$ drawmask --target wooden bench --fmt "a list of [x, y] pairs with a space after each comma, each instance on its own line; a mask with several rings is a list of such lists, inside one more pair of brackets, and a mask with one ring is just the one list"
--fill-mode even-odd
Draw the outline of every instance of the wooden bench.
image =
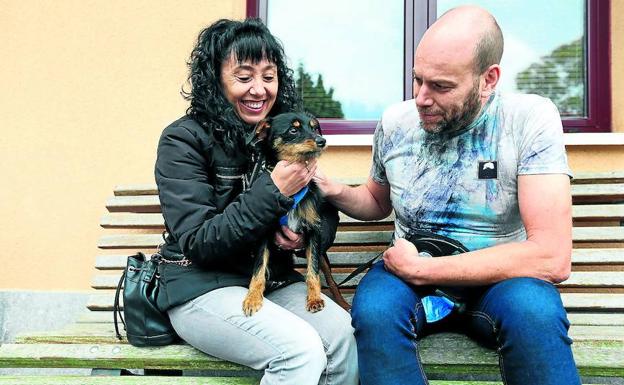
[[[173, 345], [160, 348], [136, 348], [116, 340], [112, 320], [112, 307], [115, 288], [127, 255], [140, 251], [151, 253], [162, 240], [163, 222], [155, 185], [116, 186], [113, 196], [105, 203], [108, 211], [100, 221], [104, 229], [98, 245], [103, 254], [97, 257], [92, 285], [94, 290], [88, 302], [88, 310], [76, 323], [62, 330], [21, 335], [15, 343], [0, 346], [0, 367], [19, 368], [93, 368], [95, 374], [119, 375], [122, 369], [145, 369], [145, 374], [167, 374], [161, 377], [90, 377], [87, 383], [180, 384], [258, 384], [259, 372], [206, 355], [185, 344]], [[572, 185], [574, 229], [573, 272], [567, 281], [558, 285], [571, 322], [570, 335], [574, 340], [573, 349], [579, 370], [590, 382], [602, 377], [624, 377], [624, 170], [606, 173], [577, 175]], [[420, 350], [425, 370], [431, 378], [470, 376], [476, 381], [432, 381], [431, 384], [497, 384], [499, 369], [496, 353], [480, 347], [462, 335], [444, 333], [424, 338]], [[382, 221], [363, 222], [342, 216], [335, 243], [329, 252], [335, 278], [339, 282], [358, 265], [368, 260], [386, 247], [392, 234], [392, 216]], [[0, 384], [30, 383], [63, 384], [85, 383], [84, 377], [61, 376], [47, 377], [26, 376], [22, 377], [0, 377]], [[362, 274], [349, 283], [346, 297], [350, 299]], [[171, 377], [183, 373], [185, 377]], [[304, 261], [299, 259], [301, 269]]]

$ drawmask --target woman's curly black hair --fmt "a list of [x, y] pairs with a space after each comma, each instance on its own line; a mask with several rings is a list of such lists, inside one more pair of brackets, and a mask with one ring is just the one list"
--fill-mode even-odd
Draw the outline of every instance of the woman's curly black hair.
[[189, 70], [188, 82], [191, 88], [190, 92], [182, 89], [182, 96], [191, 102], [186, 113], [201, 125], [210, 133], [221, 138], [227, 151], [243, 150], [245, 133], [249, 132], [250, 126], [239, 118], [232, 104], [226, 99], [221, 82], [221, 66], [232, 54], [239, 62], [250, 61], [255, 64], [265, 59], [277, 65], [278, 89], [275, 103], [268, 115], [273, 116], [283, 112], [301, 109], [302, 105], [296, 90], [292, 70], [287, 67], [283, 47], [259, 19], [249, 19], [242, 21], [237, 21], [222, 19], [202, 30], [188, 62]]

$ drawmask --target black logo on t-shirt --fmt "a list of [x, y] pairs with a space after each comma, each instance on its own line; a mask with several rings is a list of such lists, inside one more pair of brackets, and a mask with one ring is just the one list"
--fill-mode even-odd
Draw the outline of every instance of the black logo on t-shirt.
[[489, 160], [485, 161], [478, 161], [478, 179], [497, 179], [497, 161], [493, 160]]

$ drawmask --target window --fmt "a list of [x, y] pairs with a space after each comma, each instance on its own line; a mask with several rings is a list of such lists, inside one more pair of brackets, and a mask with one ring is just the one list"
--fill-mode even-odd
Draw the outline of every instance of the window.
[[[393, 103], [412, 98], [411, 70], [413, 63], [414, 47], [428, 26], [449, 9], [467, 2], [463, 0], [441, 0], [369, 1], [364, 7], [359, 0], [247, 0], [247, 15], [264, 19], [272, 31], [283, 43], [306, 107], [320, 118], [324, 133], [343, 134], [372, 133], [383, 109]], [[566, 132], [610, 132], [611, 118], [609, 48], [610, 25], [609, 20], [610, 0], [570, 0], [563, 2], [536, 0], [501, 1], [497, 0], [472, 0], [492, 12], [501, 26], [505, 39], [505, 50], [501, 64], [502, 76], [498, 88], [504, 91], [537, 93], [551, 98], [559, 108]]]

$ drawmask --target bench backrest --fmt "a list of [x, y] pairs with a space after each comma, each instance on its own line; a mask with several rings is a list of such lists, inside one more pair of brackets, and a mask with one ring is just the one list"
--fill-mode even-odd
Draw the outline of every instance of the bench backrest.
[[[624, 204], [624, 172], [580, 174], [575, 177], [572, 187], [573, 207], [573, 271], [569, 280], [557, 286], [562, 293], [565, 306], [577, 319], [593, 317], [597, 313], [609, 312], [609, 317], [624, 321]], [[92, 281], [92, 287], [96, 289], [88, 304], [94, 320], [109, 317], [113, 302], [113, 293], [126, 260], [126, 256], [141, 250], [150, 255], [162, 241], [164, 225], [155, 184], [141, 185], [124, 185], [115, 187], [113, 196], [106, 203], [107, 213], [101, 218], [101, 226], [106, 229], [97, 245], [103, 252], [96, 260], [97, 272]], [[363, 222], [342, 215], [335, 243], [328, 253], [332, 263], [335, 280], [339, 282], [356, 267], [374, 256], [386, 247], [392, 234], [392, 216], [380, 221]], [[351, 280], [345, 291], [348, 299], [363, 273]], [[303, 271], [305, 261], [297, 260], [298, 265]], [[357, 184], [363, 180], [348, 180], [349, 184]]]

